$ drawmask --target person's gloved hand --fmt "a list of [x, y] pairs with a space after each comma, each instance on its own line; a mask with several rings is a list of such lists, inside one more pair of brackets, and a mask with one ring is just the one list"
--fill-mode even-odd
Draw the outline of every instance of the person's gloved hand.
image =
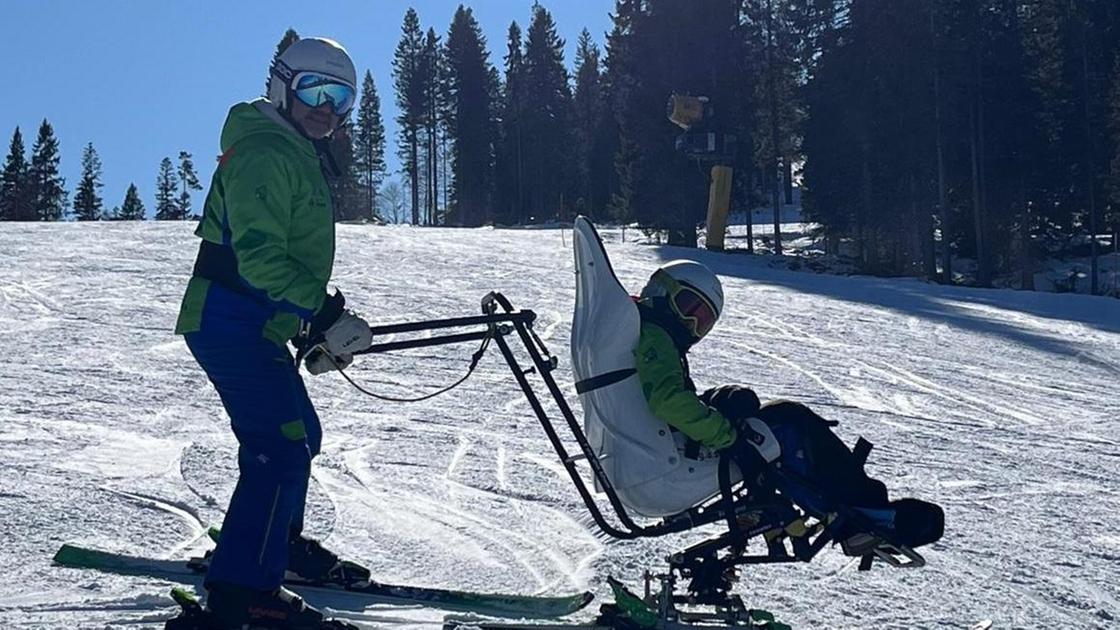
[[337, 291], [332, 295], [328, 295], [323, 304], [310, 323], [310, 329], [307, 340], [312, 346], [306, 358], [306, 364], [310, 373], [316, 375], [326, 372], [347, 367], [353, 361], [353, 354], [369, 348], [372, 344], [372, 333], [366, 320], [345, 309], [345, 299], [341, 291]]
[[350, 311], [344, 311], [331, 326], [322, 333], [323, 341], [316, 346], [338, 358], [368, 349], [372, 344], [372, 334], [368, 322]]
[[760, 408], [760, 402], [758, 396], [750, 388], [736, 385], [725, 385], [712, 388], [700, 395], [700, 399], [707, 405], [715, 409], [722, 415], [730, 420], [738, 420], [748, 418], [756, 415]]
[[319, 375], [331, 371], [344, 369], [350, 365], [353, 360], [353, 356], [349, 354], [338, 356], [334, 356], [329, 354], [319, 347], [315, 347], [308, 355], [305, 360], [305, 364], [310, 374], [315, 375]]

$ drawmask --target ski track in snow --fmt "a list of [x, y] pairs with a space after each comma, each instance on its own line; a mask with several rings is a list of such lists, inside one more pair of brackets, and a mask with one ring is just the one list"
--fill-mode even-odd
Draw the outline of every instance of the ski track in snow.
[[[966, 628], [989, 617], [998, 628], [1120, 627], [1120, 465], [1120, 302], [1101, 298], [940, 287], [915, 281], [814, 275], [771, 269], [760, 259], [621, 242], [616, 229], [603, 232], [616, 272], [633, 293], [659, 262], [681, 256], [702, 260], [722, 275], [729, 302], [721, 324], [693, 353], [693, 377], [703, 387], [730, 381], [752, 385], [763, 400], [796, 399], [841, 422], [838, 432], [850, 442], [862, 434], [877, 445], [868, 465], [898, 496], [913, 495], [940, 502], [947, 510], [947, 535], [926, 551], [929, 566], [915, 571], [856, 571], [854, 561], [828, 549], [812, 564], [746, 568], [738, 589], [749, 604], [769, 609], [796, 628]], [[50, 557], [66, 541], [137, 554], [179, 557], [206, 545], [204, 526], [219, 523], [236, 475], [235, 443], [217, 398], [180, 339], [170, 333], [197, 245], [189, 224], [0, 224], [0, 326], [7, 369], [0, 371], [1, 519], [9, 575], [0, 588], [0, 628], [158, 628], [174, 608], [165, 582], [52, 567]], [[639, 543], [610, 541], [595, 529], [497, 351], [488, 353], [471, 379], [453, 393], [418, 404], [389, 404], [363, 397], [338, 377], [307, 378], [325, 427], [324, 453], [315, 463], [306, 528], [341, 553], [369, 564], [378, 579], [451, 588], [553, 594], [588, 588], [607, 599], [606, 574], [637, 584], [642, 568], [661, 568], [664, 556], [700, 538], [703, 531]], [[340, 225], [335, 280], [355, 309], [377, 323], [477, 314], [485, 292], [500, 289], [518, 306], [538, 312], [537, 331], [562, 363], [556, 378], [578, 411], [567, 364], [573, 282], [569, 232], [556, 230], [456, 230]], [[465, 373], [473, 345], [422, 349], [361, 358], [349, 374], [378, 393], [408, 397], [437, 390]], [[439, 611], [373, 606], [354, 617], [370, 627], [431, 627], [443, 618]]]

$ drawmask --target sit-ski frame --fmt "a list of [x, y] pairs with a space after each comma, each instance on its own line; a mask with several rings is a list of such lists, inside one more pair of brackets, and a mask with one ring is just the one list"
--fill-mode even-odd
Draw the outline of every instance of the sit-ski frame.
[[[842, 514], [827, 526], [819, 523], [806, 529], [805, 519], [786, 498], [774, 495], [760, 499], [736, 493], [731, 504], [734, 514], [728, 515], [725, 500], [717, 498], [649, 525], [637, 525], [621, 501], [552, 373], [559, 363], [532, 329], [537, 316], [532, 310], [516, 309], [504, 295], [494, 291], [482, 298], [482, 315], [375, 326], [370, 327], [375, 338], [405, 333], [482, 326], [483, 330], [373, 344], [364, 354], [478, 341], [496, 344], [597, 526], [606, 534], [622, 540], [659, 537], [737, 518], [746, 523], [738, 534], [726, 533], [669, 556], [670, 573], [646, 578], [662, 580], [662, 599], [670, 593], [667, 604], [682, 603], [726, 607], [729, 603], [730, 575], [736, 565], [811, 561], [832, 539], [830, 530], [847, 516]], [[581, 451], [570, 455], [528, 377], [535, 373], [546, 387]], [[616, 515], [617, 526], [605, 517], [576, 464], [585, 460]], [[874, 553], [894, 566], [919, 566], [925, 562], [915, 551], [905, 548], [897, 550], [906, 560], [887, 553]], [[744, 555], [741, 548], [721, 556], [719, 552], [764, 535], [768, 538], [766, 555]], [[533, 366], [524, 368], [506, 338], [513, 333], [519, 338]], [[676, 574], [691, 581], [688, 596], [672, 595]], [[783, 540], [790, 539], [794, 554], [789, 553]]]

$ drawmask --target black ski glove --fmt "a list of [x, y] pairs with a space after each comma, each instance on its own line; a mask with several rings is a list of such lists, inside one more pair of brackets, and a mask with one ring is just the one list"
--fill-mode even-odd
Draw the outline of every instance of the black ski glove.
[[345, 311], [345, 298], [342, 292], [336, 288], [334, 294], [328, 294], [324, 300], [323, 304], [310, 321], [310, 329], [308, 335], [309, 339], [314, 340], [318, 338], [338, 320]]
[[321, 307], [306, 324], [297, 335], [289, 340], [301, 354], [310, 351], [311, 347], [322, 341], [324, 332], [334, 324], [345, 311], [345, 298], [341, 291], [336, 288], [334, 293], [327, 294]]
[[730, 420], [739, 420], [756, 416], [760, 408], [760, 402], [758, 396], [749, 388], [736, 385], [725, 385], [712, 388], [700, 395], [701, 402], [715, 409], [722, 415]]

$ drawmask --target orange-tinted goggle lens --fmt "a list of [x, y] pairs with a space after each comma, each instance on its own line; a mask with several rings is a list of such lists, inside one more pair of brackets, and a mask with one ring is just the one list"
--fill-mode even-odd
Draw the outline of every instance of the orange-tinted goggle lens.
[[686, 320], [692, 320], [694, 327], [693, 332], [698, 337], [703, 337], [714, 327], [717, 317], [714, 307], [697, 291], [687, 286], [683, 286], [672, 297], [673, 306], [679, 315]]

